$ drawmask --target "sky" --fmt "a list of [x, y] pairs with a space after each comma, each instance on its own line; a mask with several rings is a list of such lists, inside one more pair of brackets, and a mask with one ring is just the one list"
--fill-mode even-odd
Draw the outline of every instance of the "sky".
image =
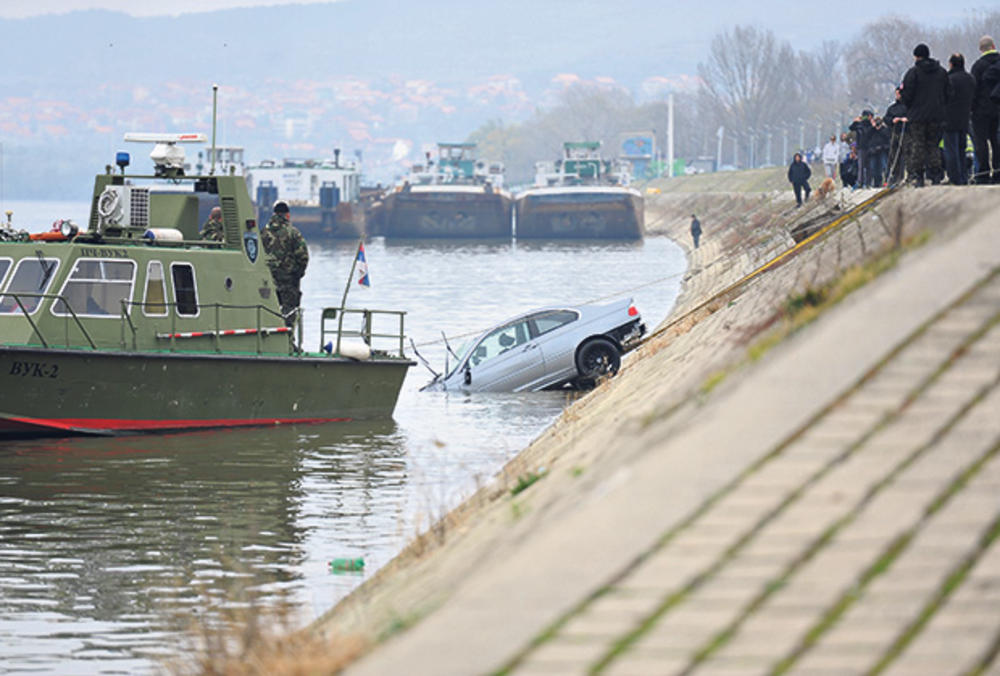
[[119, 11], [134, 16], [174, 16], [187, 13], [204, 12], [241, 7], [268, 6], [287, 4], [312, 4], [332, 1], [330, 0], [140, 0], [1, 0], [0, 5], [0, 18], [22, 18], [50, 14], [64, 13], [77, 10], [100, 9]]

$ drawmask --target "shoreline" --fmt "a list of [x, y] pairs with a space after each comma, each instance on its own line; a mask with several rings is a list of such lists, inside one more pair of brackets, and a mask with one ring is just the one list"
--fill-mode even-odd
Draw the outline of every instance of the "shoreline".
[[[502, 559], [535, 549], [558, 559], [559, 553], [539, 545], [539, 538], [557, 539], [567, 551], [579, 546], [577, 528], [559, 529], [559, 523], [572, 523], [574, 514], [637, 480], [629, 471], [659, 445], [690, 425], [709, 394], [705, 386], [712, 376], [744, 362], [748, 344], [770, 326], [790, 292], [822, 282], [894, 245], [889, 220], [910, 237], [923, 230], [960, 229], [949, 212], [958, 196], [948, 187], [890, 195], [871, 216], [864, 216], [740, 291], [733, 299], [678, 322], [689, 311], [789, 246], [788, 227], [803, 216], [786, 208], [790, 195], [735, 195], [731, 201], [745, 209], [722, 229], [713, 225], [715, 217], [703, 218], [703, 247], [692, 252], [686, 230], [691, 211], [670, 217], [662, 210], [696, 199], [689, 194], [673, 193], [652, 198], [660, 215], [652, 232], [669, 236], [685, 250], [689, 265], [675, 309], [659, 327], [672, 326], [639, 349], [617, 375], [569, 406], [536, 440], [505, 465], [495, 479], [464, 501], [313, 625], [314, 631], [335, 643], [339, 637], [356, 637], [374, 649], [351, 669], [374, 674], [403, 649], [399, 644], [428, 638], [423, 618], [434, 619], [439, 608], [479, 604], [484, 614], [508, 619], [493, 627], [489, 645], [478, 645], [478, 665], [503, 663], [511, 645], [521, 646], [569, 608], [584, 589], [599, 589], [611, 571], [629, 563], [628, 548], [557, 573], [542, 559], [529, 577], [549, 579], [541, 591], [522, 581], [535, 595], [518, 605], [508, 598], [485, 600], [498, 589], [498, 576], [516, 588], [517, 580], [504, 573]], [[745, 367], [725, 377], [724, 391], [749, 376]], [[688, 490], [700, 494], [712, 482], [696, 467], [697, 481]], [[966, 208], [965, 221], [980, 217], [984, 207]], [[531, 478], [529, 489], [514, 493], [512, 489]], [[718, 201], [720, 213], [734, 205]], [[918, 209], [907, 203], [918, 198]], [[599, 527], [615, 529], [614, 522]]]

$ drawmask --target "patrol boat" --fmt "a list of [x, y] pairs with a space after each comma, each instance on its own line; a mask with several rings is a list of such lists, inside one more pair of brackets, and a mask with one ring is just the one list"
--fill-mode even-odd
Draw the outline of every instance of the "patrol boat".
[[[244, 178], [236, 175], [184, 175], [181, 142], [204, 142], [204, 135], [126, 135], [126, 140], [153, 143], [154, 175], [125, 174], [131, 159], [124, 152], [95, 179], [89, 225], [85, 230], [68, 221], [59, 222], [59, 231], [30, 234], [0, 225], [0, 437], [33, 435], [108, 434], [351, 420], [392, 415], [407, 369], [414, 364], [403, 353], [404, 312], [324, 308], [316, 352], [303, 351], [301, 319], [290, 329], [282, 317]], [[207, 204], [222, 208], [226, 238], [221, 242], [199, 240], [199, 208]]]
[[630, 180], [626, 164], [602, 159], [599, 154], [600, 142], [565, 142], [563, 156], [560, 160], [536, 163], [536, 185], [516, 195], [514, 205], [516, 237], [520, 239], [594, 238], [609, 239], [642, 239], [644, 231], [644, 202], [640, 192], [627, 186]]
[[438, 143], [438, 161], [433, 160], [428, 152], [426, 165], [415, 165], [399, 187], [385, 196], [376, 218], [376, 233], [391, 238], [512, 238], [511, 208], [511, 195], [503, 189], [504, 169], [502, 163], [476, 159], [476, 143]]

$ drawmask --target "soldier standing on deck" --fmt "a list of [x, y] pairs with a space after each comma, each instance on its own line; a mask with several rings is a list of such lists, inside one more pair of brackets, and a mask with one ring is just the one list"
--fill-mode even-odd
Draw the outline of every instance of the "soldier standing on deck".
[[212, 208], [209, 218], [205, 223], [202, 229], [200, 236], [202, 240], [221, 241], [225, 240], [225, 234], [221, 208], [217, 206]]
[[281, 309], [287, 326], [294, 326], [301, 298], [300, 281], [305, 272], [309, 258], [308, 250], [304, 237], [289, 221], [289, 207], [285, 201], [275, 202], [273, 213], [261, 234], [261, 239], [266, 256], [266, 260], [274, 280]]

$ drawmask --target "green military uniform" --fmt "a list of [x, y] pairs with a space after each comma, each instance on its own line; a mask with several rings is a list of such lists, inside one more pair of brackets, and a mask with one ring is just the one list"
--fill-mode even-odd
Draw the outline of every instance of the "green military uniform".
[[225, 233], [224, 224], [221, 216], [217, 217], [211, 216], [205, 223], [202, 229], [200, 238], [203, 240], [221, 241], [225, 241]]
[[266, 256], [266, 261], [271, 271], [274, 280], [281, 309], [286, 318], [286, 324], [291, 327], [295, 322], [295, 310], [299, 307], [301, 298], [300, 281], [305, 272], [309, 258], [308, 250], [304, 237], [289, 221], [287, 214], [274, 213], [261, 233], [261, 240]]

